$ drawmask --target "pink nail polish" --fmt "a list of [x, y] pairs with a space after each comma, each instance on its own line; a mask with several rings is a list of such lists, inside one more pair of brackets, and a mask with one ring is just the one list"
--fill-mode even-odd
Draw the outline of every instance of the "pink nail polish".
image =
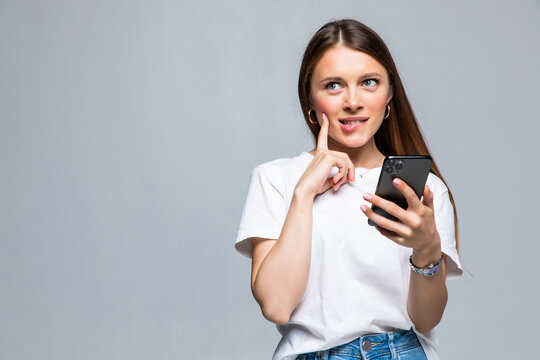
[[399, 187], [400, 185], [401, 187], [402, 181], [400, 179], [396, 178], [393, 180], [394, 185]]
[[367, 207], [365, 205], [361, 205], [360, 207], [363, 213], [364, 211], [364, 214], [367, 210]]
[[364, 199], [367, 200], [372, 200], [372, 197], [369, 193], [365, 193], [363, 196]]

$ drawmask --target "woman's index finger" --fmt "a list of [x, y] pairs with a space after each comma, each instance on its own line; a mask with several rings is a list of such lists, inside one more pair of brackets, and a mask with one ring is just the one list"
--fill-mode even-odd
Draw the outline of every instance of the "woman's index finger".
[[318, 149], [322, 149], [327, 150], [328, 148], [327, 142], [328, 132], [328, 128], [329, 122], [325, 114], [323, 112], [322, 117], [322, 121], [321, 128], [318, 135], [317, 148]]
[[421, 204], [420, 200], [413, 189], [406, 183], [402, 180], [398, 178], [394, 178], [392, 182], [398, 189], [402, 194], [406, 200], [409, 208], [416, 208]]

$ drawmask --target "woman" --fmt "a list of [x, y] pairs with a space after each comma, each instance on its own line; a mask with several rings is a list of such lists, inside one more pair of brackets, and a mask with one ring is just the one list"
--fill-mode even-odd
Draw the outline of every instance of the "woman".
[[[420, 201], [405, 182], [396, 179], [393, 183], [407, 199], [408, 209], [404, 210], [374, 194], [384, 157], [389, 155], [430, 154], [421, 134], [390, 53], [381, 38], [368, 27], [354, 20], [343, 20], [327, 23], [312, 38], [305, 51], [299, 77], [299, 97], [305, 120], [316, 140], [316, 148], [292, 158], [274, 160], [255, 167], [251, 175], [251, 181], [235, 246], [240, 253], [252, 258], [251, 289], [266, 319], [275, 323], [283, 336], [272, 359], [438, 359], [436, 352], [437, 342], [432, 329], [440, 322], [447, 300], [446, 278], [461, 276], [462, 270], [457, 250], [456, 219], [452, 196], [434, 162]], [[400, 219], [393, 221], [382, 217], [370, 210], [373, 203]], [[368, 225], [368, 218], [379, 224], [375, 228]], [[426, 276], [424, 269], [431, 269], [434, 275]]]

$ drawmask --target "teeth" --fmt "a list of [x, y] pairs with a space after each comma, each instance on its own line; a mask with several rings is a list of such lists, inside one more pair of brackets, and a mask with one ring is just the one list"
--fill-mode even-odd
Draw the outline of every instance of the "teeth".
[[343, 123], [347, 126], [351, 126], [355, 124], [359, 124], [363, 122], [362, 120], [357, 120], [355, 121], [346, 121]]

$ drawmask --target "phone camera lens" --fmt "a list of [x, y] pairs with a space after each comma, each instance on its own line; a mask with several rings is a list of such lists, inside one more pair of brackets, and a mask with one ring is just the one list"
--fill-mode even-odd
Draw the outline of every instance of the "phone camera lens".
[[401, 170], [403, 167], [403, 163], [404, 162], [400, 161], [395, 165], [395, 167], [397, 170]]
[[392, 173], [394, 170], [395, 169], [391, 166], [387, 166], [385, 170], [389, 173]]
[[390, 160], [387, 162], [388, 166], [394, 166], [394, 162], [395, 164], [394, 160]]

